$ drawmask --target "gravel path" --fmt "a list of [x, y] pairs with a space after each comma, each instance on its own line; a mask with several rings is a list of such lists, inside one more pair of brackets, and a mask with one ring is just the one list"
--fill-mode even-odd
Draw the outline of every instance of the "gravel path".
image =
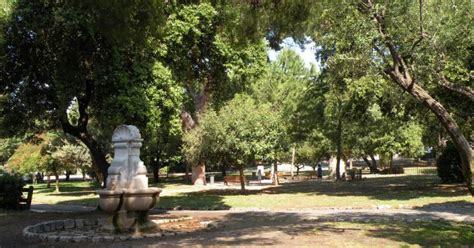
[[[474, 208], [456, 207], [433, 209], [373, 209], [339, 210], [321, 209], [282, 211], [266, 211], [247, 209], [216, 211], [163, 211], [153, 210], [152, 214], [180, 216], [191, 216], [197, 219], [214, 223], [215, 227], [210, 230], [180, 235], [118, 242], [86, 243], [88, 247], [204, 247], [241, 246], [252, 247], [275, 246], [307, 246], [336, 247], [352, 246], [354, 242], [363, 247], [370, 246], [397, 247], [406, 244], [396, 238], [383, 238], [372, 236], [362, 235], [360, 230], [341, 230], [330, 227], [327, 223], [343, 221], [367, 223], [418, 222], [429, 222], [440, 220], [455, 222], [474, 223]], [[4, 221], [0, 220], [0, 247], [53, 247], [84, 248], [85, 243], [58, 243], [30, 242], [23, 239], [22, 231], [26, 226], [36, 224], [43, 221], [72, 218], [90, 218], [105, 217], [106, 215], [92, 207], [38, 204], [34, 204], [29, 217], [20, 219], [8, 218]], [[338, 240], [337, 244], [333, 242], [336, 238]]]

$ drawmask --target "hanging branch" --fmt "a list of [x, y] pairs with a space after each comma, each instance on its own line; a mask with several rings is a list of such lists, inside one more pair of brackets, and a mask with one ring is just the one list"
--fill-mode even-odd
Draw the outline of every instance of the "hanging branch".
[[420, 33], [420, 37], [416, 40], [412, 46], [410, 53], [410, 58], [412, 54], [413, 54], [414, 50], [419, 43], [423, 40], [426, 35], [424, 32], [423, 26], [422, 11], [422, 0], [419, 0], [419, 19]]

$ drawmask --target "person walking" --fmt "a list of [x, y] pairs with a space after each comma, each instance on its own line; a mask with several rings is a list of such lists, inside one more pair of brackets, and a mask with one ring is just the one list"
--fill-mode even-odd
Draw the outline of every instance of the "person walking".
[[322, 168], [320, 163], [318, 163], [317, 172], [317, 177], [318, 179], [322, 179]]

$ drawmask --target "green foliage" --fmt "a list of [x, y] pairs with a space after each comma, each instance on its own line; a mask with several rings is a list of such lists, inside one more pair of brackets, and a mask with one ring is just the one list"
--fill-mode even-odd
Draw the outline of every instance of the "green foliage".
[[202, 115], [200, 121], [200, 126], [185, 135], [185, 139], [183, 151], [188, 160], [198, 163], [210, 160], [216, 163], [222, 161], [226, 164], [237, 168], [241, 168], [255, 160], [271, 160], [275, 159], [280, 142], [284, 133], [280, 125], [278, 117], [269, 104], [257, 104], [253, 99], [246, 95], [237, 95], [234, 99], [228, 102], [219, 112], [209, 111]]
[[21, 190], [25, 184], [19, 174], [14, 174], [2, 173], [0, 176], [0, 193], [3, 197], [0, 197], [0, 208], [14, 209], [17, 208], [20, 198], [22, 194]]
[[13, 154], [15, 150], [19, 145], [20, 143], [20, 139], [16, 137], [11, 137], [13, 138], [4, 138], [0, 139], [0, 164], [4, 164]]
[[43, 147], [47, 145], [51, 141], [51, 137], [47, 134], [43, 133], [44, 134], [34, 135], [28, 138], [22, 143], [18, 146], [13, 155], [9, 158], [7, 162], [7, 166], [8, 170], [12, 171], [17, 172], [23, 175], [27, 174], [34, 173], [40, 170], [41, 166], [45, 161], [46, 157], [42, 156], [42, 151]]
[[436, 164], [438, 175], [444, 183], [460, 183], [464, 181], [464, 177], [461, 170], [461, 162], [460, 157], [458, 152], [452, 143], [448, 142], [445, 149], [437, 159]]
[[84, 173], [89, 172], [91, 169], [92, 163], [90, 155], [88, 149], [82, 145], [75, 144], [67, 142], [61, 146], [55, 151], [51, 153], [51, 159], [55, 160], [55, 164], [63, 165], [62, 168], [67, 171], [74, 173], [78, 168]]

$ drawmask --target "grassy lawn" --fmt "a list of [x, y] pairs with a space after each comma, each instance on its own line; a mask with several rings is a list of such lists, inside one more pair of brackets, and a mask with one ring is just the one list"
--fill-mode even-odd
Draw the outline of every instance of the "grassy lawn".
[[[234, 189], [210, 189], [203, 185], [198, 192], [183, 192], [192, 190], [194, 186], [183, 184], [176, 179], [157, 185], [163, 188], [163, 195], [160, 199], [159, 207], [167, 209], [179, 208], [186, 209], [218, 209], [241, 208], [284, 209], [332, 207], [350, 207], [357, 208], [372, 207], [378, 205], [390, 206], [394, 208], [409, 206], [416, 207], [439, 204], [460, 203], [467, 205], [474, 205], [474, 200], [462, 185], [441, 185], [435, 176], [419, 175], [417, 176], [409, 176], [369, 178], [361, 181], [350, 182], [310, 181], [285, 183], [278, 187], [270, 187], [258, 190], [248, 190], [244, 192]], [[35, 191], [32, 202], [38, 203], [61, 204], [71, 204], [97, 206], [96, 186], [90, 182], [61, 182], [60, 187], [61, 193], [54, 193], [54, 187], [46, 188], [45, 184], [35, 185]]]
[[364, 223], [338, 222], [324, 223], [312, 229], [310, 232], [322, 238], [323, 235], [330, 235], [334, 233], [341, 233], [341, 235], [351, 235], [353, 240], [349, 242], [351, 247], [365, 247], [368, 245], [361, 242], [365, 239], [370, 239], [379, 240], [378, 246], [388, 247], [392, 246], [401, 247], [417, 246], [428, 247], [467, 247], [474, 244], [474, 228], [472, 225], [453, 222], [442, 222], [437, 221], [433, 222], [426, 222], [406, 223], [402, 222], [380, 223]]

